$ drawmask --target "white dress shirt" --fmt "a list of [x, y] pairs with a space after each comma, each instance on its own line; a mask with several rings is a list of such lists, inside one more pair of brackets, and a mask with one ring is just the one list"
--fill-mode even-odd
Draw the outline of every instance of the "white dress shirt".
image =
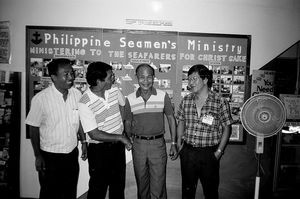
[[47, 88], [43, 90], [38, 93], [32, 98], [30, 110], [25, 121], [26, 124], [36, 127], [39, 127], [40, 133], [40, 148], [45, 151], [49, 152], [58, 153], [68, 153], [72, 151], [77, 145], [77, 135], [79, 127], [79, 122], [78, 103], [81, 96], [81, 92], [73, 87], [68, 90], [68, 96], [65, 102], [63, 98], [63, 94], [56, 89], [54, 85], [52, 85]]

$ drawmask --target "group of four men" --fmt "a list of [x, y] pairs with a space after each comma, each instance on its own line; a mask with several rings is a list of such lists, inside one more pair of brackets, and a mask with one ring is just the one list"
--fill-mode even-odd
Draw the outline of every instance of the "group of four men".
[[171, 136], [171, 143], [169, 155], [173, 161], [180, 156], [182, 180], [182, 198], [195, 198], [197, 183], [200, 177], [204, 194], [207, 199], [218, 198], [219, 174], [219, 161], [224, 151], [231, 132], [230, 126], [233, 122], [228, 102], [210, 89], [212, 85], [212, 72], [203, 65], [193, 65], [188, 72], [188, 85], [191, 93], [183, 98], [178, 109], [176, 122], [171, 101], [167, 93], [153, 87], [155, 71], [149, 64], [141, 64], [135, 69], [139, 88], [125, 98], [117, 87], [113, 87], [114, 77], [112, 66], [102, 62], [94, 62], [88, 65], [86, 77], [89, 88], [82, 94], [73, 87], [75, 76], [70, 60], [64, 59], [55, 59], [47, 65], [53, 84], [33, 97], [30, 110], [25, 121], [30, 127], [30, 135], [36, 161], [35, 165], [39, 175], [40, 189], [40, 198], [69, 198], [75, 199], [79, 170], [77, 140], [82, 142], [82, 160], [88, 159], [90, 179], [87, 199], [99, 198], [105, 199], [108, 187], [110, 199], [124, 199], [126, 165], [125, 158], [125, 148], [132, 151], [134, 171], [137, 185], [137, 199], [167, 199], [166, 182], [166, 170], [167, 160], [166, 143], [164, 137], [166, 115]]

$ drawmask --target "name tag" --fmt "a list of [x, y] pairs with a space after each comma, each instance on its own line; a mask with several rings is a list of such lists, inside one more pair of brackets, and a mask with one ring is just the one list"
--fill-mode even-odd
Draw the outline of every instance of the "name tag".
[[214, 118], [212, 115], [205, 115], [202, 120], [203, 123], [210, 125], [212, 125]]

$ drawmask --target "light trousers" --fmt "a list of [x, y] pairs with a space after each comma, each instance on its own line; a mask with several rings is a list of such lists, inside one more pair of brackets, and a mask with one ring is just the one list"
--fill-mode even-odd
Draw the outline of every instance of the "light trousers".
[[167, 199], [166, 184], [166, 169], [167, 159], [166, 146], [164, 137], [152, 140], [146, 140], [135, 138], [133, 144], [132, 154], [133, 158], [133, 163], [136, 181], [137, 185], [138, 199]]

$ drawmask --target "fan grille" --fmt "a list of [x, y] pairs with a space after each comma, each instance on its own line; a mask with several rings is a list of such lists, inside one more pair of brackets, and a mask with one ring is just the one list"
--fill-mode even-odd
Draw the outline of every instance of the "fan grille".
[[283, 104], [279, 99], [272, 95], [268, 94], [258, 94], [253, 96], [246, 101], [243, 106], [241, 112], [241, 121], [243, 126], [248, 133], [254, 136], [267, 137], [274, 135], [281, 130], [285, 122], [286, 118], [286, 112], [285, 108]]

